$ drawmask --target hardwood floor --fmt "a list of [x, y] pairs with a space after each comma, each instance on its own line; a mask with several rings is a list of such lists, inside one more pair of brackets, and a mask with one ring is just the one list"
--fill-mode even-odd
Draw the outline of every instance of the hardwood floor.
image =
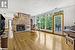
[[13, 42], [9, 44], [9, 46], [13, 46], [14, 43], [14, 47], [7, 47], [10, 48], [14, 48], [12, 49], [7, 49], [10, 50], [72, 50], [69, 46], [65, 44], [65, 38], [60, 36], [47, 33], [43, 32], [36, 31], [35, 33], [27, 32], [14, 33], [14, 38]]

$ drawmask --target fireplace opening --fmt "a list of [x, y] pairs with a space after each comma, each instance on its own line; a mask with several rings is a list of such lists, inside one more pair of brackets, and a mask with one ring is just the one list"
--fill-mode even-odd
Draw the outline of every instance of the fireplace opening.
[[21, 24], [17, 25], [16, 26], [16, 30], [19, 31], [25, 31], [25, 25]]

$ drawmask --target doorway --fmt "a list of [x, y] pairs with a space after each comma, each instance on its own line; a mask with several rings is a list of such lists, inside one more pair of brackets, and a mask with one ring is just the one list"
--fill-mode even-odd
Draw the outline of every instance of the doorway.
[[63, 35], [64, 27], [64, 16], [63, 11], [58, 11], [60, 12], [55, 12], [53, 16], [53, 32], [54, 34]]
[[56, 15], [58, 16], [54, 16], [54, 29], [55, 27], [54, 32], [54, 33], [58, 34], [62, 34], [62, 16], [60, 15]]

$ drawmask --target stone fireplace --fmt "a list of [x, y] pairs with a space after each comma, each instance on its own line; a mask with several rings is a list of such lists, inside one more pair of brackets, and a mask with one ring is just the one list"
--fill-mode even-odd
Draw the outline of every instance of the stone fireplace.
[[14, 16], [13, 21], [13, 30], [14, 32], [23, 31], [30, 31], [31, 29], [31, 28], [30, 15], [28, 14], [20, 13], [16, 13], [18, 14]]

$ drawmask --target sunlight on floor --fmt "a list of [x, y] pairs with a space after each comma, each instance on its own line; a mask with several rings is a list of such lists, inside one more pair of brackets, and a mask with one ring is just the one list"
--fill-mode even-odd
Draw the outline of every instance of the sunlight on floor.
[[[14, 44], [15, 50], [25, 50], [23, 49], [28, 50], [73, 50], [69, 48], [71, 47], [68, 47], [68, 45], [66, 45], [65, 41], [65, 37], [60, 36], [51, 34], [49, 33], [37, 31], [33, 33], [31, 32], [23, 32], [15, 33], [14, 38]], [[11, 43], [9, 46], [12, 45]]]

